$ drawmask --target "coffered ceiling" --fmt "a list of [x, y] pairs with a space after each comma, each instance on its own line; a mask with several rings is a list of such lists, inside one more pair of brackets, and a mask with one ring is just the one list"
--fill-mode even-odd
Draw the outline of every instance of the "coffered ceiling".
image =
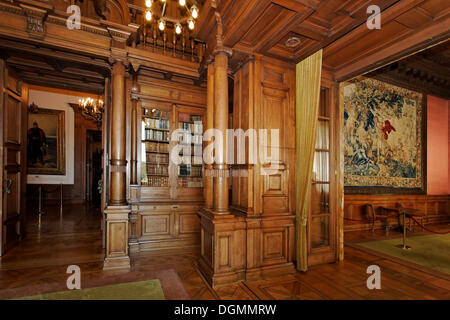
[[[300, 61], [321, 48], [325, 48], [324, 64], [331, 69], [335, 69], [374, 48], [376, 42], [380, 45], [386, 44], [408, 33], [430, 24], [443, 17], [449, 16], [450, 8], [447, 0], [214, 0], [207, 0], [199, 20], [200, 26], [194, 35], [209, 44], [209, 53], [213, 52], [216, 33], [215, 13], [211, 6], [215, 5], [222, 18], [224, 45], [234, 49], [234, 53], [238, 56], [245, 54], [260, 54], [295, 63]], [[366, 8], [371, 5], [378, 5], [382, 11], [381, 18], [382, 26], [380, 30], [370, 30], [365, 26], [369, 15]], [[343, 38], [347, 41], [336, 41]]]
[[0, 54], [6, 61], [8, 67], [15, 71], [24, 81], [30, 84], [48, 86], [57, 88], [74, 90], [97, 94], [104, 94], [105, 77], [109, 75], [109, 65], [103, 60], [71, 53], [48, 49], [30, 44], [14, 42], [4, 39], [0, 39]]

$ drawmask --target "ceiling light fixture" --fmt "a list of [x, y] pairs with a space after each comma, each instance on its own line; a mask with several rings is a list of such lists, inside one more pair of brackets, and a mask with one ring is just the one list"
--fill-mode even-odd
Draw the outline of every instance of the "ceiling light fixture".
[[287, 38], [285, 45], [290, 48], [296, 48], [301, 42], [300, 38], [294, 36]]
[[145, 19], [148, 21], [151, 21], [152, 19], [152, 14], [150, 10], [147, 10], [145, 15]]
[[182, 30], [182, 27], [180, 23], [177, 23], [175, 27], [175, 30], [176, 34], [179, 34], [177, 35], [181, 34]]
[[193, 20], [194, 19], [189, 19], [188, 22], [188, 26], [190, 30], [193, 30], [195, 28], [195, 24]]
[[[171, 28], [173, 27], [176, 34], [178, 35], [182, 34], [184, 28], [191, 30], [194, 30], [195, 26], [195, 21], [199, 16], [199, 9], [196, 0], [148, 0], [144, 0], [145, 4], [144, 17], [147, 23], [155, 19], [157, 22], [157, 26], [160, 31], [164, 31], [166, 27]], [[167, 8], [169, 6], [178, 4], [181, 8], [182, 18], [178, 15], [175, 17], [167, 16], [166, 12], [174, 13], [175, 12], [174, 8]]]
[[164, 31], [165, 27], [165, 21], [162, 19], [160, 19], [158, 26], [161, 31]]

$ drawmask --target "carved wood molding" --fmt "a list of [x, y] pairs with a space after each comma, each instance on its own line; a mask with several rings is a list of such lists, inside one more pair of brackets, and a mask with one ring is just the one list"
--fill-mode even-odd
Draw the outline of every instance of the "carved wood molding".
[[23, 4], [20, 4], [27, 19], [27, 31], [30, 37], [39, 39], [43, 39], [45, 36], [45, 25], [44, 23], [47, 17], [48, 13], [48, 8], [43, 9], [36, 7]]

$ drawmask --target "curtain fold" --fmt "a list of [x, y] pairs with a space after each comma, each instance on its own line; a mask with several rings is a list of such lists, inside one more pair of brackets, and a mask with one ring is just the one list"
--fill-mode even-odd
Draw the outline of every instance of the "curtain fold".
[[300, 271], [307, 271], [308, 259], [307, 225], [312, 184], [312, 172], [314, 159], [316, 135], [318, 120], [321, 77], [322, 61], [322, 49], [319, 51], [297, 64], [296, 69], [296, 206], [297, 244], [296, 248], [297, 268]]

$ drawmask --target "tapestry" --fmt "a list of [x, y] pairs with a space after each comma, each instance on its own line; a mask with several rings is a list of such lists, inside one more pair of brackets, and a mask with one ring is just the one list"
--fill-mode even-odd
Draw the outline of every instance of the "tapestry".
[[393, 192], [397, 189], [417, 189], [423, 191], [424, 187], [424, 172], [423, 131], [422, 115], [426, 113], [422, 94], [369, 78], [361, 78], [344, 84], [344, 172], [344, 183], [347, 191], [353, 191], [358, 192], [357, 188], [370, 188], [388, 192]]

